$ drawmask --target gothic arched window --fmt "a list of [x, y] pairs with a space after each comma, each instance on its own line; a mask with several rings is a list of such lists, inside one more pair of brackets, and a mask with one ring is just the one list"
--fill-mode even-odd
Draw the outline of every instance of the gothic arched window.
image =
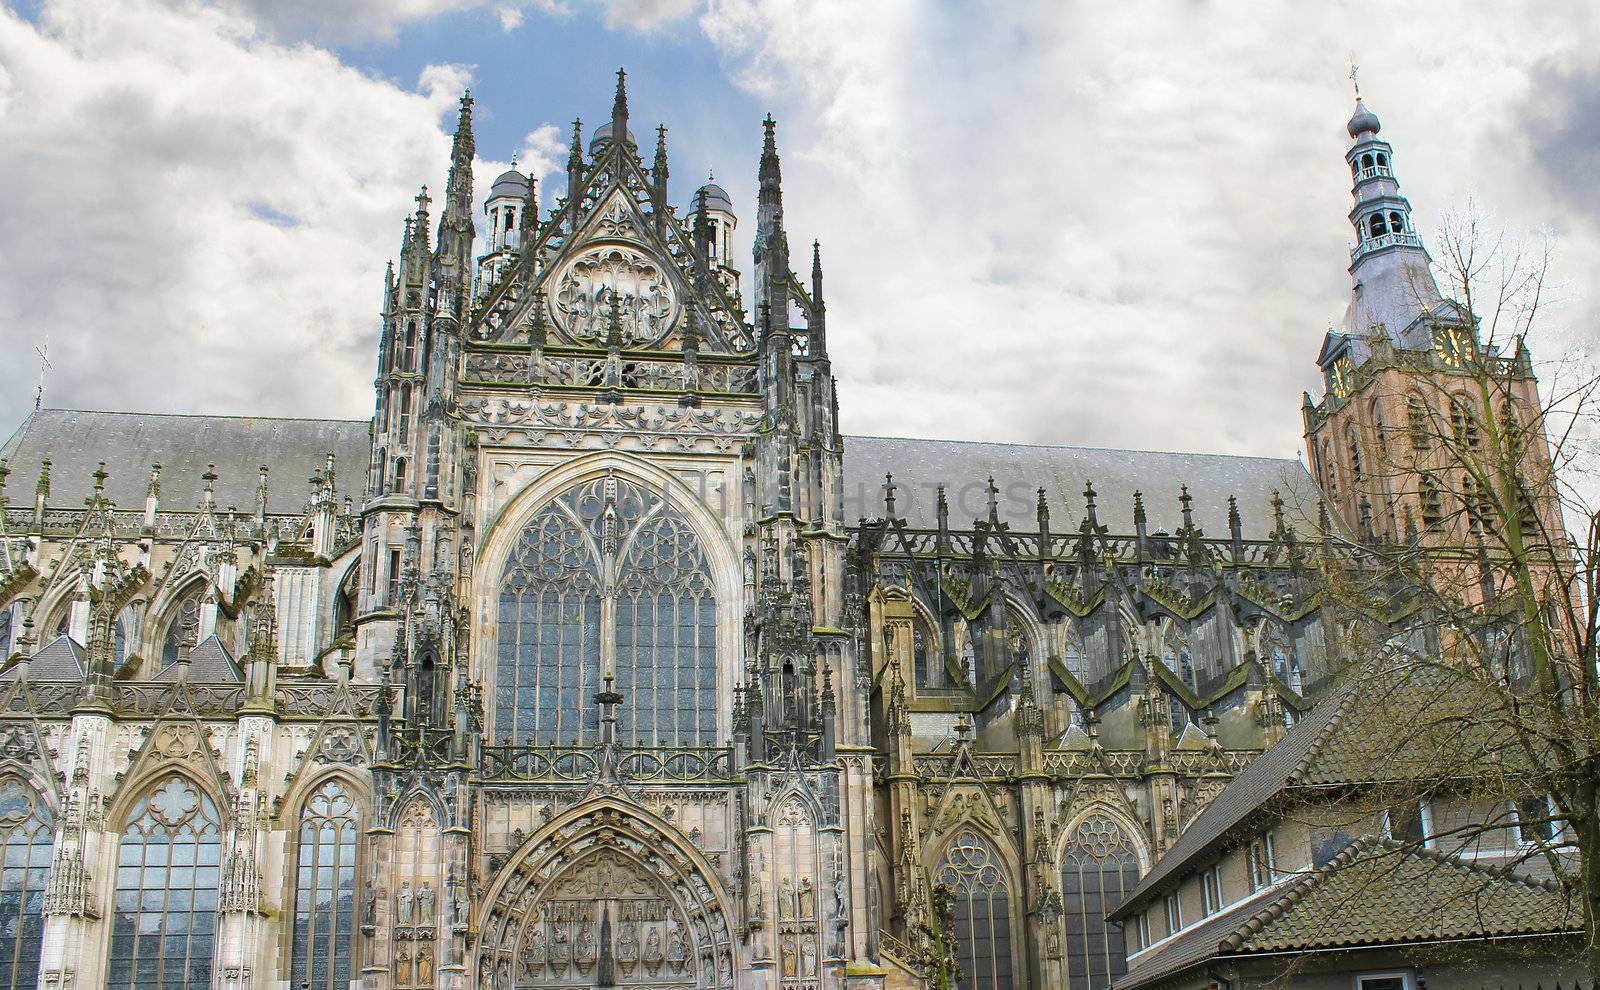
[[1121, 826], [1104, 814], [1093, 813], [1079, 823], [1065, 849], [1061, 886], [1067, 941], [1069, 990], [1102, 990], [1126, 972], [1125, 944], [1121, 926], [1107, 922], [1105, 916], [1136, 887], [1139, 876], [1138, 857], [1131, 838]]
[[0, 663], [10, 656], [12, 649], [14, 610], [10, 607], [0, 608]]
[[295, 896], [291, 987], [314, 990], [344, 990], [351, 982], [356, 901], [357, 807], [347, 788], [338, 780], [329, 780], [316, 789], [304, 804], [300, 819]]
[[110, 961], [107, 989], [162, 987], [166, 990], [209, 990], [216, 945], [216, 915], [222, 843], [220, 819], [214, 802], [186, 779], [173, 774], [159, 784], [131, 810], [120, 840]]
[[[537, 513], [520, 536], [501, 580], [494, 735], [517, 744], [552, 745], [593, 742], [598, 721], [594, 698], [606, 670], [616, 675], [615, 689], [623, 694], [618, 736], [625, 743], [652, 746], [711, 745], [716, 739], [716, 598], [705, 552], [682, 514], [656, 494], [633, 482], [609, 476], [570, 488]], [[602, 594], [602, 574], [613, 574], [612, 595]], [[602, 630], [615, 629], [615, 638], [603, 643]]]
[[44, 924], [43, 903], [52, 855], [52, 817], [48, 808], [33, 790], [16, 779], [6, 779], [0, 786], [0, 842], [4, 851], [4, 869], [0, 873], [0, 989], [19, 990], [36, 986]]
[[935, 876], [936, 882], [951, 888], [958, 962], [961, 970], [960, 990], [1012, 990], [1013, 959], [1009, 887], [1001, 860], [987, 840], [971, 829], [963, 829], [951, 840]]
[[186, 594], [172, 611], [162, 641], [162, 666], [166, 667], [176, 662], [184, 648], [191, 648], [197, 644], [200, 601], [200, 594], [198, 589]]

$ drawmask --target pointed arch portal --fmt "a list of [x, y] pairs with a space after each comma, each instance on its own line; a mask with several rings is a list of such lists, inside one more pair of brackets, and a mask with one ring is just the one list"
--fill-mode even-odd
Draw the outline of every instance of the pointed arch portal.
[[640, 809], [610, 798], [560, 817], [531, 839], [502, 871], [486, 903], [491, 904], [475, 955], [478, 990], [556, 990], [585, 987], [636, 987], [654, 990], [733, 990], [733, 952], [727, 906], [713, 875], [690, 844], [670, 826]]

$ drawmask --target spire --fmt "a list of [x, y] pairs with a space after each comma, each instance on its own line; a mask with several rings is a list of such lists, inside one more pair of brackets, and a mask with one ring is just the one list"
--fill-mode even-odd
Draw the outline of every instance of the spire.
[[626, 141], [628, 132], [627, 124], [628, 118], [628, 105], [625, 84], [626, 70], [620, 67], [617, 71], [617, 80], [612, 113], [612, 136], [614, 141]]
[[583, 152], [581, 142], [582, 119], [574, 119], [573, 124], [572, 139], [567, 166], [568, 180], [567, 206], [569, 217], [569, 230], [575, 231], [578, 221], [584, 169]]
[[776, 148], [774, 119], [769, 113], [763, 122], [764, 138], [759, 170], [758, 224], [754, 247], [756, 302], [771, 305], [771, 325], [787, 330], [789, 324], [787, 283], [791, 277], [786, 236], [783, 226], [780, 165]]
[[472, 175], [472, 164], [475, 153], [475, 143], [472, 130], [472, 94], [467, 90], [460, 99], [457, 127], [453, 139], [451, 162], [447, 186], [445, 216], [470, 216], [473, 196]]
[[519, 249], [526, 254], [529, 250], [537, 237], [539, 225], [538, 212], [538, 181], [536, 175], [530, 172], [528, 176], [528, 189], [519, 218], [518, 245]]
[[[1412, 223], [1411, 204], [1399, 191], [1391, 144], [1379, 138], [1381, 124], [1376, 114], [1365, 104], [1352, 59], [1351, 77], [1355, 87], [1355, 109], [1345, 128], [1353, 141], [1345, 156], [1352, 175], [1354, 204], [1349, 216], [1355, 238], [1349, 268], [1353, 285], [1352, 296], [1340, 330], [1358, 340], [1349, 355], [1355, 365], [1364, 362], [1369, 352], [1367, 340], [1382, 331], [1401, 348], [1431, 349], [1431, 325], [1417, 317], [1428, 315], [1443, 301], [1431, 274], [1429, 256]], [[1342, 351], [1325, 349], [1323, 369], [1326, 373]]]
[[811, 339], [808, 353], [813, 357], [826, 357], [825, 303], [823, 297], [823, 277], [820, 256], [820, 242], [814, 239], [811, 278], [811, 298], [812, 308], [809, 325]]
[[667, 127], [661, 123], [657, 129], [657, 142], [651, 175], [652, 195], [654, 200], [653, 209], [659, 231], [665, 231], [667, 213], [669, 208], [667, 199], [669, 170], [666, 143]]
[[778, 206], [781, 216], [781, 168], [775, 142], [775, 134], [776, 122], [769, 112], [763, 122], [764, 140], [758, 175], [761, 205], [772, 204]]

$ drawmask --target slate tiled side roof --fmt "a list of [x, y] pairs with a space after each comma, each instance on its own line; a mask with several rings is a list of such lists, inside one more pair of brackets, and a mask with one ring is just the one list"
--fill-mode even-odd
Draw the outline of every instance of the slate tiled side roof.
[[1456, 858], [1376, 838], [1364, 838], [1350, 844], [1328, 864], [1285, 883], [1263, 899], [1243, 903], [1136, 957], [1127, 975], [1115, 983], [1116, 990], [1144, 986], [1205, 962], [1257, 953], [1298, 952], [1426, 942], [1480, 940], [1506, 936], [1565, 935], [1582, 931], [1581, 907], [1551, 885], [1479, 867]]
[[[189, 659], [188, 681], [200, 683], [237, 683], [243, 680], [242, 671], [215, 634], [193, 647]], [[180, 664], [176, 661], [161, 670], [152, 680], [158, 682], [172, 682], [178, 680]]]
[[[301, 513], [308, 496], [308, 479], [323, 468], [327, 454], [334, 454], [339, 491], [357, 494], [365, 488], [370, 458], [369, 422], [365, 421], [174, 415], [52, 409], [35, 410], [0, 449], [11, 473], [12, 503], [29, 502], [41, 460], [51, 460], [50, 505], [79, 508], [93, 487], [92, 475], [100, 461], [106, 461], [106, 494], [122, 509], [143, 507], [152, 463], [162, 464], [162, 497], [172, 508], [191, 510], [198, 504], [208, 463], [215, 465], [217, 506], [254, 510], [260, 466], [268, 466], [268, 511], [275, 514]], [[18, 498], [17, 485], [24, 486], [29, 499]]]
[[1353, 672], [1270, 748], [1243, 769], [1180, 836], [1111, 917], [1121, 918], [1161, 887], [1184, 876], [1195, 861], [1225, 842], [1262, 827], [1256, 811], [1289, 789], [1369, 784], [1380, 775], [1386, 780], [1437, 779], [1454, 774], [1471, 774], [1473, 758], [1486, 760], [1488, 772], [1505, 772], [1502, 749], [1486, 737], [1496, 732], [1494, 699], [1476, 691], [1470, 678], [1441, 665], [1404, 660], [1391, 667], [1378, 661]]
[[1297, 459], [960, 441], [849, 436], [844, 438], [845, 507], [847, 525], [862, 517], [884, 514], [884, 475], [894, 474], [897, 511], [913, 528], [935, 527], [936, 486], [946, 484], [951, 526], [960, 528], [987, 514], [987, 479], [992, 476], [999, 491], [998, 508], [1002, 519], [1018, 530], [1036, 531], [1036, 489], [1045, 487], [1055, 532], [1075, 530], [1082, 517], [1084, 483], [1092, 482], [1097, 492], [1098, 516], [1115, 533], [1132, 533], [1133, 492], [1142, 491], [1150, 530], [1174, 532], [1182, 525], [1179, 485], [1189, 487], [1196, 522], [1210, 538], [1228, 538], [1227, 498], [1237, 496], [1245, 539], [1267, 539], [1274, 523], [1269, 493], [1277, 489], [1284, 501], [1285, 522], [1305, 532], [1315, 528], [1318, 487]]
[[[62, 681], [81, 681], [86, 671], [87, 657], [85, 649], [68, 635], [62, 634], [31, 656], [29, 667], [29, 679], [35, 681], [49, 680]], [[0, 675], [1, 680], [14, 680], [20, 676], [20, 664], [14, 664]]]

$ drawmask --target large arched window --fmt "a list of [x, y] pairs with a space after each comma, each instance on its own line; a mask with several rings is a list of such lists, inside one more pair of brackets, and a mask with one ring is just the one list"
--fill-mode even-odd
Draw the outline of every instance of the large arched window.
[[624, 743], [653, 746], [710, 745], [716, 737], [716, 602], [710, 570], [702, 547], [683, 515], [655, 493], [634, 482], [610, 475], [570, 488], [537, 513], [520, 536], [510, 556], [501, 582], [494, 735], [512, 743], [546, 745], [593, 742], [598, 727], [594, 697], [604, 673], [613, 673], [623, 698], [618, 735]]
[[1010, 990], [1013, 985], [1013, 964], [1009, 886], [1001, 860], [989, 842], [972, 829], [962, 829], [951, 841], [936, 873], [936, 881], [950, 888], [953, 894], [953, 910], [958, 962], [961, 970], [960, 990]]
[[683, 516], [662, 504], [640, 521], [622, 558], [616, 610], [616, 687], [624, 697], [619, 736], [626, 743], [649, 746], [684, 746], [714, 743], [716, 718], [716, 602], [709, 569], [698, 540]]
[[35, 791], [14, 778], [0, 783], [0, 842], [4, 851], [4, 868], [0, 872], [0, 989], [13, 990], [36, 987], [44, 922], [42, 907], [52, 855], [52, 815]]
[[1092, 813], [1079, 823], [1065, 849], [1062, 879], [1062, 894], [1067, 941], [1069, 990], [1102, 990], [1126, 972], [1125, 940], [1120, 926], [1106, 922], [1105, 915], [1123, 901], [1138, 883], [1139, 871], [1137, 854], [1131, 838], [1123, 828], [1107, 815]]
[[344, 783], [331, 779], [317, 788], [305, 802], [300, 819], [295, 897], [291, 987], [315, 990], [345, 990], [351, 981], [356, 901], [357, 806]]
[[108, 990], [139, 990], [160, 985], [167, 990], [209, 990], [216, 945], [216, 916], [222, 841], [220, 817], [212, 800], [186, 779], [174, 774], [157, 785], [129, 813], [119, 847]]

